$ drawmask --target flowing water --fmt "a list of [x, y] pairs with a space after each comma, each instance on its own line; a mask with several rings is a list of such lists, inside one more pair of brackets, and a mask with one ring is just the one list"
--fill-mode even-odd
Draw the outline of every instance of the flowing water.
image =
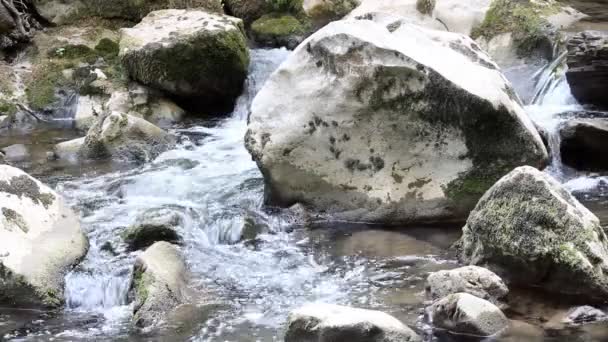
[[[67, 140], [66, 129], [48, 130], [28, 140], [34, 161], [22, 167], [57, 189], [81, 215], [83, 227], [90, 240], [90, 249], [83, 262], [66, 276], [66, 308], [58, 313], [0, 308], [0, 340], [35, 341], [281, 341], [288, 311], [305, 303], [318, 301], [378, 309], [393, 314], [432, 340], [421, 318], [425, 304], [424, 281], [429, 272], [458, 266], [449, 248], [460, 235], [459, 227], [412, 227], [395, 231], [376, 226], [353, 225], [319, 222], [301, 226], [294, 211], [263, 207], [263, 178], [243, 145], [249, 105], [266, 78], [289, 55], [287, 50], [252, 50], [252, 64], [245, 90], [231, 116], [172, 129], [182, 143], [175, 149], [164, 153], [152, 163], [139, 167], [111, 164], [55, 164], [43, 161], [43, 147], [37, 148], [32, 141], [56, 143], [60, 136]], [[168, 319], [168, 326], [161, 330], [135, 331], [131, 326], [132, 308], [128, 295], [132, 266], [139, 252], [128, 252], [120, 234], [143, 213], [151, 210], [170, 210], [181, 215], [180, 235], [184, 238], [180, 247], [193, 276], [191, 287], [202, 294], [202, 302], [184, 306]], [[558, 126], [567, 117], [562, 113], [582, 110], [571, 96], [565, 79], [556, 72], [559, 61], [533, 75], [534, 103], [526, 107], [534, 120], [548, 132], [551, 149], [559, 152]], [[577, 340], [584, 341], [606, 336], [605, 327], [586, 328], [576, 332], [545, 329], [530, 324], [539, 315], [550, 316], [569, 307], [553, 300], [529, 301], [536, 296], [524, 292], [517, 295], [509, 315], [520, 321], [503, 341]], [[590, 178], [566, 170], [559, 160], [559, 154], [554, 152], [550, 172], [572, 187], [581, 180], [588, 182]], [[241, 241], [243, 226], [250, 219], [263, 228], [254, 240]]]

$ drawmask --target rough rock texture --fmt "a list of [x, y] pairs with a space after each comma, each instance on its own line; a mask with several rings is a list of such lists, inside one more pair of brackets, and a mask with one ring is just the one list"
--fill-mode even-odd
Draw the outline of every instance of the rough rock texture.
[[84, 17], [99, 17], [113, 19], [124, 19], [138, 22], [149, 13], [156, 10], [169, 9], [201, 8], [212, 12], [223, 13], [221, 0], [145, 0], [147, 1], [136, 0], [34, 0], [38, 10], [44, 18], [53, 23], [59, 25], [72, 23]]
[[433, 29], [442, 30], [470, 35], [473, 28], [481, 24], [490, 5], [492, 0], [448, 0], [436, 1], [434, 9], [430, 14], [427, 10], [422, 13], [419, 9], [419, 3], [424, 8], [429, 9], [434, 1], [430, 0], [362, 0], [360, 5], [347, 16], [351, 18], [373, 12], [377, 12], [401, 16], [405, 18], [410, 22], [428, 28]]
[[592, 31], [586, 31], [577, 34], [569, 40], [567, 45], [568, 49], [567, 63], [568, 69], [566, 73], [566, 77], [571, 89], [573, 96], [580, 102], [584, 104], [592, 104], [604, 108], [608, 108], [608, 96], [606, 96], [606, 90], [608, 87], [608, 32]]
[[452, 294], [434, 303], [429, 310], [433, 327], [445, 330], [450, 333], [461, 335], [470, 335], [480, 337], [494, 336], [505, 330], [509, 325], [509, 321], [499, 308], [487, 301], [479, 298], [467, 293]]
[[97, 96], [79, 96], [78, 100], [76, 104], [74, 120], [74, 124], [76, 129], [83, 131], [87, 131], [103, 113], [103, 103], [104, 105], [103, 99]]
[[87, 252], [88, 242], [81, 229], [78, 218], [57, 193], [22, 171], [6, 165], [0, 165], [0, 304], [23, 307], [53, 307], [61, 305], [63, 301], [64, 276], [71, 266], [77, 263]]
[[518, 99], [494, 63], [468, 38], [462, 35], [428, 30], [399, 21], [391, 21], [387, 26], [368, 20], [345, 20], [331, 23], [302, 43], [269, 79], [253, 101], [246, 145], [265, 177], [267, 202], [284, 206], [302, 203], [318, 211], [324, 211], [339, 219], [388, 223], [440, 221], [463, 221], [483, 193], [497, 180], [516, 166], [528, 164], [542, 166], [548, 156], [539, 135], [521, 107]]
[[175, 139], [165, 131], [143, 119], [124, 114], [114, 112], [99, 119], [88, 132], [85, 138], [84, 142], [79, 151], [79, 157], [87, 159], [100, 159], [111, 158], [114, 160], [124, 161], [143, 162], [152, 160], [161, 153], [165, 151], [174, 145]]
[[227, 14], [240, 18], [247, 24], [249, 24], [259, 18], [270, 11], [271, 9], [268, 1], [264, 0], [225, 0], [225, 5]]
[[492, 272], [484, 268], [476, 266], [467, 266], [451, 270], [444, 270], [432, 273], [428, 276], [426, 289], [427, 293], [432, 300], [436, 300], [455, 293], [467, 293], [496, 304], [508, 294], [508, 289], [502, 279]]
[[395, 318], [383, 312], [359, 309], [329, 304], [310, 304], [290, 313], [287, 331], [285, 337], [285, 342], [330, 342], [337, 341], [360, 342], [410, 342], [423, 340], [415, 332]]
[[158, 209], [152, 209], [143, 213], [136, 218], [136, 223], [125, 231], [124, 235], [124, 239], [131, 250], [143, 249], [148, 247], [158, 241], [164, 241], [176, 243], [181, 240], [176, 228], [183, 224], [183, 219], [179, 212], [169, 209], [162, 208]]
[[129, 84], [127, 88], [115, 91], [105, 105], [109, 111], [115, 111], [143, 118], [152, 123], [161, 127], [165, 127], [170, 126], [181, 120], [185, 114], [184, 110], [168, 98], [164, 97], [160, 91], [147, 87], [138, 84], [133, 82]]
[[606, 237], [597, 217], [582, 205], [553, 178], [531, 167], [519, 167], [496, 183], [481, 199], [463, 229], [463, 236], [458, 243], [460, 259], [464, 262], [489, 267], [511, 283], [527, 286], [541, 287], [552, 292], [576, 295], [590, 299], [605, 298], [608, 293], [608, 247]]
[[303, 0], [303, 10], [308, 15], [315, 25], [317, 27], [321, 27], [330, 22], [342, 18], [348, 14], [360, 4], [360, 0]]
[[561, 38], [559, 30], [568, 27], [582, 19], [585, 15], [554, 0], [523, 0], [519, 1], [505, 0], [493, 0], [482, 23], [474, 28], [471, 32], [471, 36], [480, 42], [486, 51], [496, 59], [499, 64], [506, 65], [513, 63], [516, 58], [539, 57], [550, 60], [554, 58], [554, 46]]
[[182, 98], [203, 102], [224, 104], [233, 102], [240, 93], [248, 71], [249, 57], [241, 20], [223, 15], [216, 15], [197, 10], [164, 10], [151, 13], [133, 28], [123, 29], [120, 44], [120, 57], [127, 72], [134, 80]]
[[281, 14], [272, 14], [270, 15], [265, 15], [253, 22], [251, 26], [251, 35], [256, 42], [264, 46], [279, 47], [284, 46], [290, 49], [294, 49], [303, 40], [307, 30], [304, 26], [298, 19], [291, 15]]
[[603, 171], [608, 170], [608, 159], [604, 157], [608, 154], [608, 119], [581, 119], [569, 121], [562, 126], [560, 130], [561, 139], [560, 150], [562, 161], [565, 164], [579, 170], [596, 171]]
[[130, 291], [131, 297], [135, 299], [133, 323], [138, 327], [146, 327], [159, 324], [168, 314], [178, 306], [188, 301], [191, 295], [187, 285], [189, 275], [182, 255], [176, 247], [166, 242], [157, 242], [137, 258], [135, 263]]

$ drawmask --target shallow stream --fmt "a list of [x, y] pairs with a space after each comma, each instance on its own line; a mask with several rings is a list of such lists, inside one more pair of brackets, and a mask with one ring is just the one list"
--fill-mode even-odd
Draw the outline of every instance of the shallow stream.
[[[449, 247], [459, 238], [461, 226], [391, 228], [323, 222], [298, 226], [292, 211], [263, 207], [263, 179], [243, 144], [249, 105], [266, 78], [289, 55], [287, 50], [253, 50], [251, 71], [244, 91], [232, 116], [221, 119], [198, 121], [171, 129], [182, 141], [177, 148], [163, 154], [152, 163], [138, 167], [108, 163], [79, 164], [45, 160], [50, 145], [75, 137], [72, 131], [61, 127], [39, 131], [25, 137], [8, 135], [0, 138], [1, 146], [17, 143], [26, 143], [31, 154], [21, 167], [58, 190], [81, 215], [83, 226], [90, 240], [90, 249], [84, 261], [66, 276], [66, 309], [53, 312], [0, 308], [0, 341], [281, 341], [288, 311], [305, 303], [315, 301], [344, 304], [389, 312], [425, 335], [428, 340], [434, 339], [422, 321], [425, 303], [424, 282], [428, 272], [458, 266]], [[119, 235], [143, 212], [162, 208], [177, 210], [183, 218], [179, 231], [183, 238], [182, 249], [194, 277], [192, 286], [213, 300], [205, 305], [185, 306], [171, 318], [170, 328], [135, 333], [131, 326], [132, 309], [127, 296], [133, 262], [139, 252], [128, 252]], [[511, 332], [502, 341], [594, 341], [608, 338], [608, 326], [601, 324], [569, 329], [553, 324], [550, 318], [571, 307], [561, 300], [515, 289], [508, 315], [516, 321]], [[558, 144], [556, 132], [563, 113], [582, 110], [571, 97], [564, 80], [548, 85], [541, 99], [527, 108], [533, 119], [549, 133], [551, 144]], [[581, 191], [595, 201], [590, 205], [608, 223], [608, 215], [602, 210], [601, 177], [578, 174], [562, 166], [555, 154], [549, 171], [574, 190]], [[241, 241], [243, 226], [248, 219], [264, 227], [254, 240]]]

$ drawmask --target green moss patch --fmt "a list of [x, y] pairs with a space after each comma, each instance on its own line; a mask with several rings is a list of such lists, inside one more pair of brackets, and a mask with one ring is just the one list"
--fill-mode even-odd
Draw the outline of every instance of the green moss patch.
[[473, 29], [471, 36], [475, 39], [482, 37], [489, 40], [501, 34], [511, 32], [519, 55], [529, 55], [532, 51], [546, 40], [548, 35], [552, 30], [551, 24], [547, 21], [547, 17], [560, 11], [560, 6], [557, 4], [541, 4], [530, 1], [494, 0], [481, 25]]
[[108, 38], [102, 38], [95, 47], [95, 51], [99, 54], [105, 57], [112, 58], [114, 58], [118, 56], [119, 52], [119, 44], [116, 42]]
[[[118, 58], [118, 44], [110, 39], [102, 38], [94, 49], [82, 44], [70, 44], [50, 50], [47, 55], [49, 59], [41, 60], [33, 68], [31, 78], [26, 89], [26, 94], [30, 107], [35, 110], [43, 110], [53, 104], [56, 100], [56, 91], [60, 88], [72, 88], [84, 95], [102, 95], [105, 90], [90, 85], [96, 79], [96, 75], [91, 75], [92, 68], [84, 65], [89, 65], [95, 63], [101, 58], [105, 61], [105, 66], [99, 67], [112, 81], [121, 81], [125, 79]], [[64, 76], [64, 70], [75, 69], [73, 77], [69, 79]]]
[[255, 21], [252, 25], [251, 29], [255, 36], [264, 39], [278, 38], [296, 34], [302, 34], [306, 31], [304, 25], [296, 18], [290, 15], [270, 14], [272, 15], [266, 15]]
[[11, 116], [15, 114], [18, 110], [16, 105], [13, 102], [5, 100], [0, 99], [0, 115], [7, 115]]

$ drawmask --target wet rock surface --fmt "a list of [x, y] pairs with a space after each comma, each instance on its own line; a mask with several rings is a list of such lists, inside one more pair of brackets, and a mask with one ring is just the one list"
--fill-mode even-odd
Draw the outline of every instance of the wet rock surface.
[[0, 301], [5, 305], [20, 307], [59, 307], [64, 301], [64, 277], [72, 265], [76, 264], [87, 253], [88, 241], [82, 230], [77, 216], [57, 193], [22, 171], [10, 166], [0, 165]]
[[604, 171], [608, 170], [608, 161], [602, 157], [608, 153], [608, 119], [578, 119], [566, 122], [560, 129], [561, 140], [560, 151], [563, 163], [578, 170], [597, 171]]
[[428, 314], [434, 326], [435, 327], [449, 333], [457, 335], [467, 335], [471, 337], [484, 337], [495, 336], [503, 332], [508, 328], [510, 323], [508, 319], [500, 309], [493, 304], [487, 301], [466, 293], [456, 293], [443, 298], [434, 303], [430, 308]]
[[[165, 131], [143, 119], [126, 114], [114, 112], [100, 117], [87, 133], [78, 151], [79, 157], [86, 159], [111, 159], [117, 161], [141, 163], [152, 160], [163, 152], [175, 145], [175, 139]], [[70, 146], [74, 147], [80, 145], [80, 140], [75, 140]]]
[[136, 220], [136, 224], [127, 228], [123, 236], [125, 241], [131, 250], [137, 250], [146, 248], [159, 241], [165, 241], [173, 243], [178, 243], [181, 239], [177, 229], [183, 224], [183, 219], [180, 213], [170, 209], [164, 208], [162, 209], [151, 209], [141, 214]]
[[295, 310], [290, 314], [287, 331], [285, 337], [285, 342], [322, 342], [341, 341], [364, 342], [413, 342], [422, 340], [414, 331], [390, 315], [377, 311], [359, 309], [336, 305], [320, 304], [311, 304]]
[[135, 263], [130, 290], [135, 301], [133, 323], [140, 328], [152, 326], [158, 324], [172, 311], [181, 304], [186, 303], [191, 296], [187, 286], [189, 275], [181, 252], [174, 246], [166, 242], [157, 242], [138, 257]]
[[580, 103], [595, 105], [604, 109], [608, 108], [608, 99], [605, 91], [608, 86], [608, 32], [602, 31], [585, 31], [575, 35], [569, 40], [567, 45], [568, 51], [567, 61], [568, 69], [566, 76], [573, 95]]

